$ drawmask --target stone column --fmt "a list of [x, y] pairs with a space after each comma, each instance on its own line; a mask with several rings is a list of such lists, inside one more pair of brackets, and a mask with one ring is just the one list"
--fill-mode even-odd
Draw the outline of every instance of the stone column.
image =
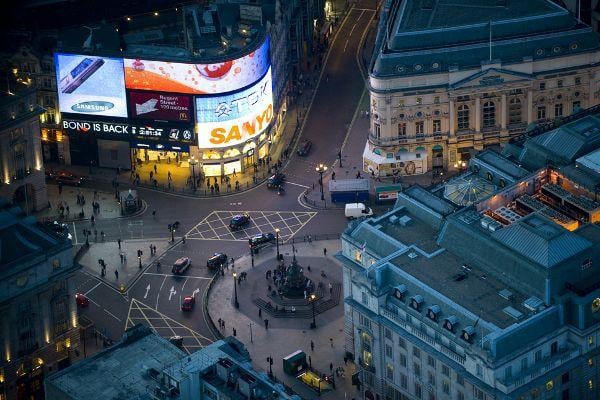
[[527, 123], [528, 125], [532, 123], [533, 121], [533, 93], [531, 89], [529, 89], [527, 93]]
[[456, 114], [455, 107], [455, 103], [454, 99], [450, 99], [449, 102], [449, 135], [451, 136], [455, 136], [456, 117], [455, 112]]
[[507, 128], [507, 101], [506, 94], [502, 92], [501, 99], [501, 127], [503, 130]]
[[478, 96], [475, 100], [475, 129], [478, 134], [481, 130], [481, 102], [479, 97]]

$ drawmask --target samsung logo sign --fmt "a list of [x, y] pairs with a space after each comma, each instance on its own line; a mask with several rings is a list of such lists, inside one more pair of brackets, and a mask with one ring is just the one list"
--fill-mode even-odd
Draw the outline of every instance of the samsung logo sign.
[[93, 113], [96, 112], [103, 112], [114, 108], [114, 104], [110, 102], [102, 101], [90, 101], [78, 103], [72, 106], [71, 105], [71, 109], [76, 112], [80, 112], [84, 113], [89, 112]]

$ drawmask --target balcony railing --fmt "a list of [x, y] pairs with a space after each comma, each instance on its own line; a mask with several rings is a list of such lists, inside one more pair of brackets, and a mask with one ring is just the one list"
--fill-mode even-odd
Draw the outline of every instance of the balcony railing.
[[373, 365], [367, 364], [364, 361], [360, 356], [359, 359], [359, 364], [361, 368], [365, 370], [370, 372], [375, 373], [375, 368]]
[[369, 140], [372, 144], [377, 145], [389, 145], [407, 143], [425, 142], [429, 140], [441, 140], [448, 136], [448, 132], [437, 132], [430, 134], [421, 134], [414, 136], [408, 136], [406, 135], [390, 137], [377, 137], [371, 133], [369, 135]]

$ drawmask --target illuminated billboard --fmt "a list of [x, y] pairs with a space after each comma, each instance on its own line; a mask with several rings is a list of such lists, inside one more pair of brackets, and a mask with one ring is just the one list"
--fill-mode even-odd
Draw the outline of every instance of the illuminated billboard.
[[240, 92], [224, 96], [205, 96], [196, 98], [196, 119], [199, 147], [204, 148], [213, 148], [230, 146], [239, 144], [265, 131], [273, 117], [273, 100], [271, 74], [270, 67], [265, 76], [253, 86]]
[[58, 89], [59, 108], [61, 112], [67, 113], [119, 117], [127, 117], [127, 111], [122, 59], [84, 55], [56, 54], [55, 61]]
[[175, 121], [189, 122], [191, 120], [190, 113], [190, 97], [185, 95], [170, 94], [149, 92], [145, 92], [129, 91], [129, 113], [130, 117], [135, 118]]
[[190, 94], [218, 94], [238, 90], [252, 84], [262, 77], [269, 67], [269, 38], [260, 47], [253, 52], [240, 58], [219, 63], [203, 64], [193, 64], [159, 61], [152, 61], [137, 59], [124, 59], [125, 75], [125, 84], [128, 89], [146, 90]]

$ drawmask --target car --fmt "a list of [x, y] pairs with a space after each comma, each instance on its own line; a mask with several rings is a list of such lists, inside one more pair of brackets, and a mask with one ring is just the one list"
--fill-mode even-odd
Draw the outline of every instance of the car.
[[279, 187], [285, 180], [285, 175], [280, 172], [275, 173], [275, 174], [268, 178], [267, 183], [267, 187], [271, 189], [274, 189]]
[[185, 296], [183, 300], [181, 306], [181, 310], [184, 311], [192, 311], [194, 307], [195, 303], [195, 297], [193, 296]]
[[269, 243], [275, 241], [275, 235], [271, 233], [266, 233], [268, 234], [262, 234], [256, 235], [250, 238], [250, 244], [253, 246], [257, 246]]
[[174, 262], [172, 269], [172, 273], [178, 275], [183, 273], [186, 269], [190, 267], [191, 263], [191, 261], [189, 257], [181, 257]]
[[226, 254], [220, 253], [215, 253], [212, 257], [207, 260], [207, 268], [211, 269], [215, 269], [220, 268], [221, 265], [225, 266], [228, 265], [228, 258]]
[[230, 221], [229, 227], [233, 230], [236, 230], [241, 228], [250, 222], [250, 216], [246, 213], [242, 214], [240, 214], [234, 215]]
[[303, 140], [298, 146], [297, 152], [298, 156], [306, 156], [308, 155], [310, 151], [312, 146], [312, 142], [309, 140]]
[[178, 335], [177, 335], [169, 337], [169, 341], [170, 343], [181, 349], [183, 348], [183, 337]]
[[84, 308], [88, 306], [89, 304], [89, 299], [84, 294], [80, 293], [76, 293], [75, 297], [76, 299], [76, 304], [81, 307]]
[[69, 172], [63, 171], [58, 171], [60, 172], [52, 173], [51, 176], [55, 182], [59, 184], [75, 186], [80, 186], [83, 182], [83, 178], [77, 176]]

